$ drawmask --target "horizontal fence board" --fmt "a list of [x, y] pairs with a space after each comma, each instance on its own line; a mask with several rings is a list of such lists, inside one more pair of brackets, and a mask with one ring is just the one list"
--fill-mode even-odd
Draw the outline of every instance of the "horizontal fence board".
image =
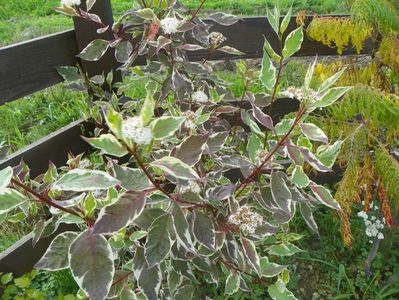
[[28, 95], [56, 84], [62, 81], [62, 77], [57, 72], [56, 68], [60, 66], [72, 65], [76, 65], [77, 61], [75, 57], [78, 52], [74, 30], [67, 31], [46, 36], [25, 42], [0, 48], [0, 105], [5, 103]]
[[75, 155], [86, 151], [90, 149], [90, 145], [81, 139], [82, 132], [95, 130], [93, 124], [82, 120], [78, 120], [64, 127], [26, 147], [8, 156], [4, 159], [0, 161], [0, 170], [8, 166], [14, 166], [18, 164], [23, 160], [31, 169], [31, 176], [34, 177], [46, 171], [50, 160], [56, 165], [59, 166], [66, 164], [68, 152], [75, 154]]
[[14, 277], [20, 276], [32, 270], [34, 266], [39, 260], [45, 252], [53, 239], [59, 234], [66, 231], [77, 231], [77, 226], [72, 224], [61, 224], [55, 233], [47, 237], [40, 239], [34, 248], [32, 242], [32, 233], [25, 236], [13, 245], [6, 250], [0, 254], [0, 272], [5, 273], [13, 272]]
[[[214, 22], [206, 21], [213, 25], [210, 31], [217, 31], [223, 33], [227, 39], [226, 44], [239, 50], [245, 54], [241, 56], [229, 55], [223, 52], [217, 51], [212, 54], [211, 59], [219, 59], [221, 60], [231, 58], [261, 58], [263, 54], [264, 37], [266, 37], [275, 50], [280, 54], [280, 46], [276, 35], [265, 17], [245, 17], [237, 22], [237, 23], [227, 27], [218, 24]], [[301, 49], [293, 55], [298, 57], [305, 56], [322, 56], [337, 55], [337, 50], [324, 45], [315, 41], [309, 40], [305, 34], [304, 40]], [[370, 54], [374, 48], [374, 44], [370, 39], [366, 41], [360, 54]], [[203, 51], [191, 52], [190, 58], [197, 60], [202, 59], [205, 54]], [[298, 27], [296, 23], [296, 16], [293, 16], [287, 29], [286, 34]], [[357, 54], [354, 48], [344, 50], [343, 55], [352, 55]], [[305, 25], [309, 24], [314, 16], [307, 16]], [[340, 15], [335, 17], [349, 17]]]
[[[0, 104], [17, 99], [58, 83], [63, 80], [57, 73], [56, 66], [75, 65], [77, 61], [76, 56], [78, 49], [74, 31], [68, 31], [5, 47], [0, 49]], [[278, 50], [278, 42], [272, 30], [265, 17], [245, 17], [232, 26], [222, 26], [211, 21], [206, 21], [213, 24], [211, 31], [218, 31], [223, 33], [227, 38], [226, 44], [246, 53], [241, 56], [236, 56], [217, 51], [210, 56], [210, 60], [262, 58], [264, 35], [268, 38], [274, 48]], [[337, 55], [336, 49], [325, 46], [317, 42], [311, 41], [306, 36], [302, 48], [295, 56], [316, 56]], [[195, 51], [188, 53], [191, 61], [201, 61], [208, 55], [206, 51]], [[373, 51], [374, 45], [372, 41], [368, 40], [362, 50], [361, 54], [368, 54]], [[296, 26], [295, 17], [292, 17], [288, 30], [293, 30]], [[143, 57], [139, 57], [135, 63], [142, 66], [147, 60]], [[343, 55], [357, 54], [355, 50], [351, 48], [344, 51]], [[113, 58], [111, 62], [104, 62], [108, 69], [116, 62]], [[313, 17], [308, 17], [308, 24]]]

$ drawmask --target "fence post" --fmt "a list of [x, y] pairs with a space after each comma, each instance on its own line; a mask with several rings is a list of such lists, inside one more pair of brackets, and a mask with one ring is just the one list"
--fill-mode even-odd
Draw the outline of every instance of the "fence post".
[[[80, 18], [75, 17], [74, 20], [75, 34], [79, 51], [80, 52], [92, 41], [99, 38], [109, 40], [113, 38], [113, 34], [107, 31], [101, 34], [96, 33], [98, 28], [95, 24]], [[86, 71], [90, 77], [96, 75], [102, 74], [102, 73], [106, 74], [112, 70], [115, 69], [118, 64], [114, 56], [114, 49], [109, 49], [99, 61], [93, 62], [81, 60], [81, 65], [84, 71]], [[112, 26], [113, 22], [113, 14], [110, 0], [97, 0], [93, 7], [89, 12], [89, 13], [98, 15], [104, 24]], [[121, 79], [120, 72], [114, 72], [114, 81], [120, 81]], [[86, 10], [86, 1], [83, 1], [80, 7]]]

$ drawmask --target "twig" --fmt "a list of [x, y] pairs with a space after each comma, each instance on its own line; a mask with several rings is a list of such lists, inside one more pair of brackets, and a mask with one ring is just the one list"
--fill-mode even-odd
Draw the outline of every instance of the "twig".
[[41, 202], [47, 205], [58, 209], [62, 211], [79, 217], [83, 219], [84, 219], [82, 216], [75, 211], [71, 209], [62, 206], [55, 202], [51, 199], [38, 193], [27, 186], [18, 180], [12, 179], [11, 182], [16, 185], [20, 187], [35, 197]]
[[267, 156], [263, 161], [250, 175], [246, 177], [242, 183], [241, 182], [239, 186], [236, 193], [236, 197], [237, 197], [242, 193], [246, 186], [250, 183], [252, 179], [260, 173], [265, 164], [269, 162], [269, 161], [282, 145], [284, 145], [292, 132], [299, 122], [304, 114], [305, 114], [306, 110], [304, 106], [302, 106], [298, 111], [297, 115], [291, 127], [288, 131], [279, 141], [275, 147]]
[[275, 83], [273, 91], [269, 108], [268, 113], [271, 118], [272, 116], [272, 112], [274, 101], [275, 101], [278, 84], [280, 80], [283, 64], [283, 59], [281, 56], [279, 63], [278, 71], [276, 79], [276, 83]]
[[202, 0], [201, 4], [199, 6], [195, 12], [193, 14], [190, 20], [191, 23], [194, 19], [195, 19], [202, 7], [206, 1], [207, 0]]

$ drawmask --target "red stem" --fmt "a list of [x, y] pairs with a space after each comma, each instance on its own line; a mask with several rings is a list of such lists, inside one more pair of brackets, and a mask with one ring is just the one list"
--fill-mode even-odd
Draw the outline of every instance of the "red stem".
[[198, 8], [197, 9], [193, 14], [190, 20], [190, 22], [194, 20], [198, 14], [202, 7], [206, 1], [207, 0], [202, 0], [202, 1]]
[[75, 211], [71, 209], [62, 206], [58, 204], [51, 199], [36, 192], [24, 184], [18, 181], [19, 180], [12, 179], [12, 183], [20, 187], [26, 191], [27, 192], [31, 194], [35, 197], [41, 202], [47, 205], [58, 209], [65, 212], [79, 217], [85, 219]]
[[276, 94], [278, 85], [281, 75], [283, 64], [283, 58], [281, 58], [279, 63], [278, 74], [277, 72], [276, 82], [274, 86], [274, 87], [273, 91], [269, 108], [268, 113], [271, 118], [272, 116], [272, 112], [273, 106], [275, 99]]
[[279, 141], [276, 146], [267, 156], [259, 166], [248, 176], [244, 179], [244, 180], [239, 186], [236, 193], [236, 197], [237, 197], [242, 193], [245, 188], [252, 180], [252, 179], [260, 173], [263, 167], [273, 156], [279, 149], [282, 145], [284, 145], [292, 132], [297, 125], [304, 114], [306, 112], [305, 107], [302, 106], [298, 111], [297, 115], [291, 127], [288, 131]]

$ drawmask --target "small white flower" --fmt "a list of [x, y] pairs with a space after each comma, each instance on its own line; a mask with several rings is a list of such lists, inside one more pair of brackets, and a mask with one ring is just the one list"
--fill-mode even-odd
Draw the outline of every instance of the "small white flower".
[[255, 232], [257, 227], [263, 224], [263, 217], [259, 214], [251, 209], [250, 207], [244, 206], [236, 213], [230, 215], [228, 219], [230, 223], [240, 226], [240, 228], [243, 232], [247, 233], [252, 234]]
[[61, 0], [61, 6], [75, 6], [75, 5], [77, 6], [81, 4], [81, 0]]
[[197, 182], [195, 181], [189, 181], [187, 185], [180, 186], [179, 188], [179, 192], [183, 194], [189, 192], [196, 193], [194, 194], [199, 194], [201, 192], [201, 188]]
[[384, 237], [383, 233], [379, 232], [381, 233], [378, 233], [377, 238], [380, 240], [384, 239]]
[[294, 87], [289, 87], [283, 92], [282, 93], [283, 95], [289, 98], [296, 99], [300, 101], [307, 99], [311, 100], [311, 102], [314, 102], [320, 100], [322, 96], [320, 93], [311, 89], [307, 90], [307, 94], [302, 88]]
[[135, 142], [136, 143], [140, 145], [146, 145], [150, 143], [151, 143], [153, 137], [152, 132], [150, 128], [142, 127], [143, 128], [138, 128], [136, 132], [136, 136], [133, 139]]
[[371, 221], [375, 221], [376, 219], [376, 217], [375, 216], [371, 216]]
[[226, 39], [224, 35], [222, 33], [218, 32], [213, 32], [208, 35], [209, 43], [212, 45], [217, 46], [223, 43]]
[[140, 145], [145, 145], [150, 143], [153, 137], [152, 132], [150, 128], [143, 127], [141, 120], [139, 117], [132, 117], [127, 119], [122, 122], [122, 132], [125, 137], [129, 139], [131, 139], [136, 143]]
[[361, 211], [357, 213], [357, 217], [358, 216], [364, 219], [367, 219], [368, 217], [367, 213], [365, 211]]
[[241, 223], [241, 221], [238, 215], [239, 214], [233, 214], [229, 216], [228, 219], [229, 222], [236, 225], [240, 225]]
[[169, 17], [162, 19], [160, 22], [162, 28], [165, 34], [171, 34], [176, 33], [180, 22], [178, 19], [172, 17]]
[[206, 103], [210, 100], [209, 99], [207, 95], [207, 94], [200, 90], [195, 92], [192, 95], [192, 99], [194, 102], [201, 103]]

